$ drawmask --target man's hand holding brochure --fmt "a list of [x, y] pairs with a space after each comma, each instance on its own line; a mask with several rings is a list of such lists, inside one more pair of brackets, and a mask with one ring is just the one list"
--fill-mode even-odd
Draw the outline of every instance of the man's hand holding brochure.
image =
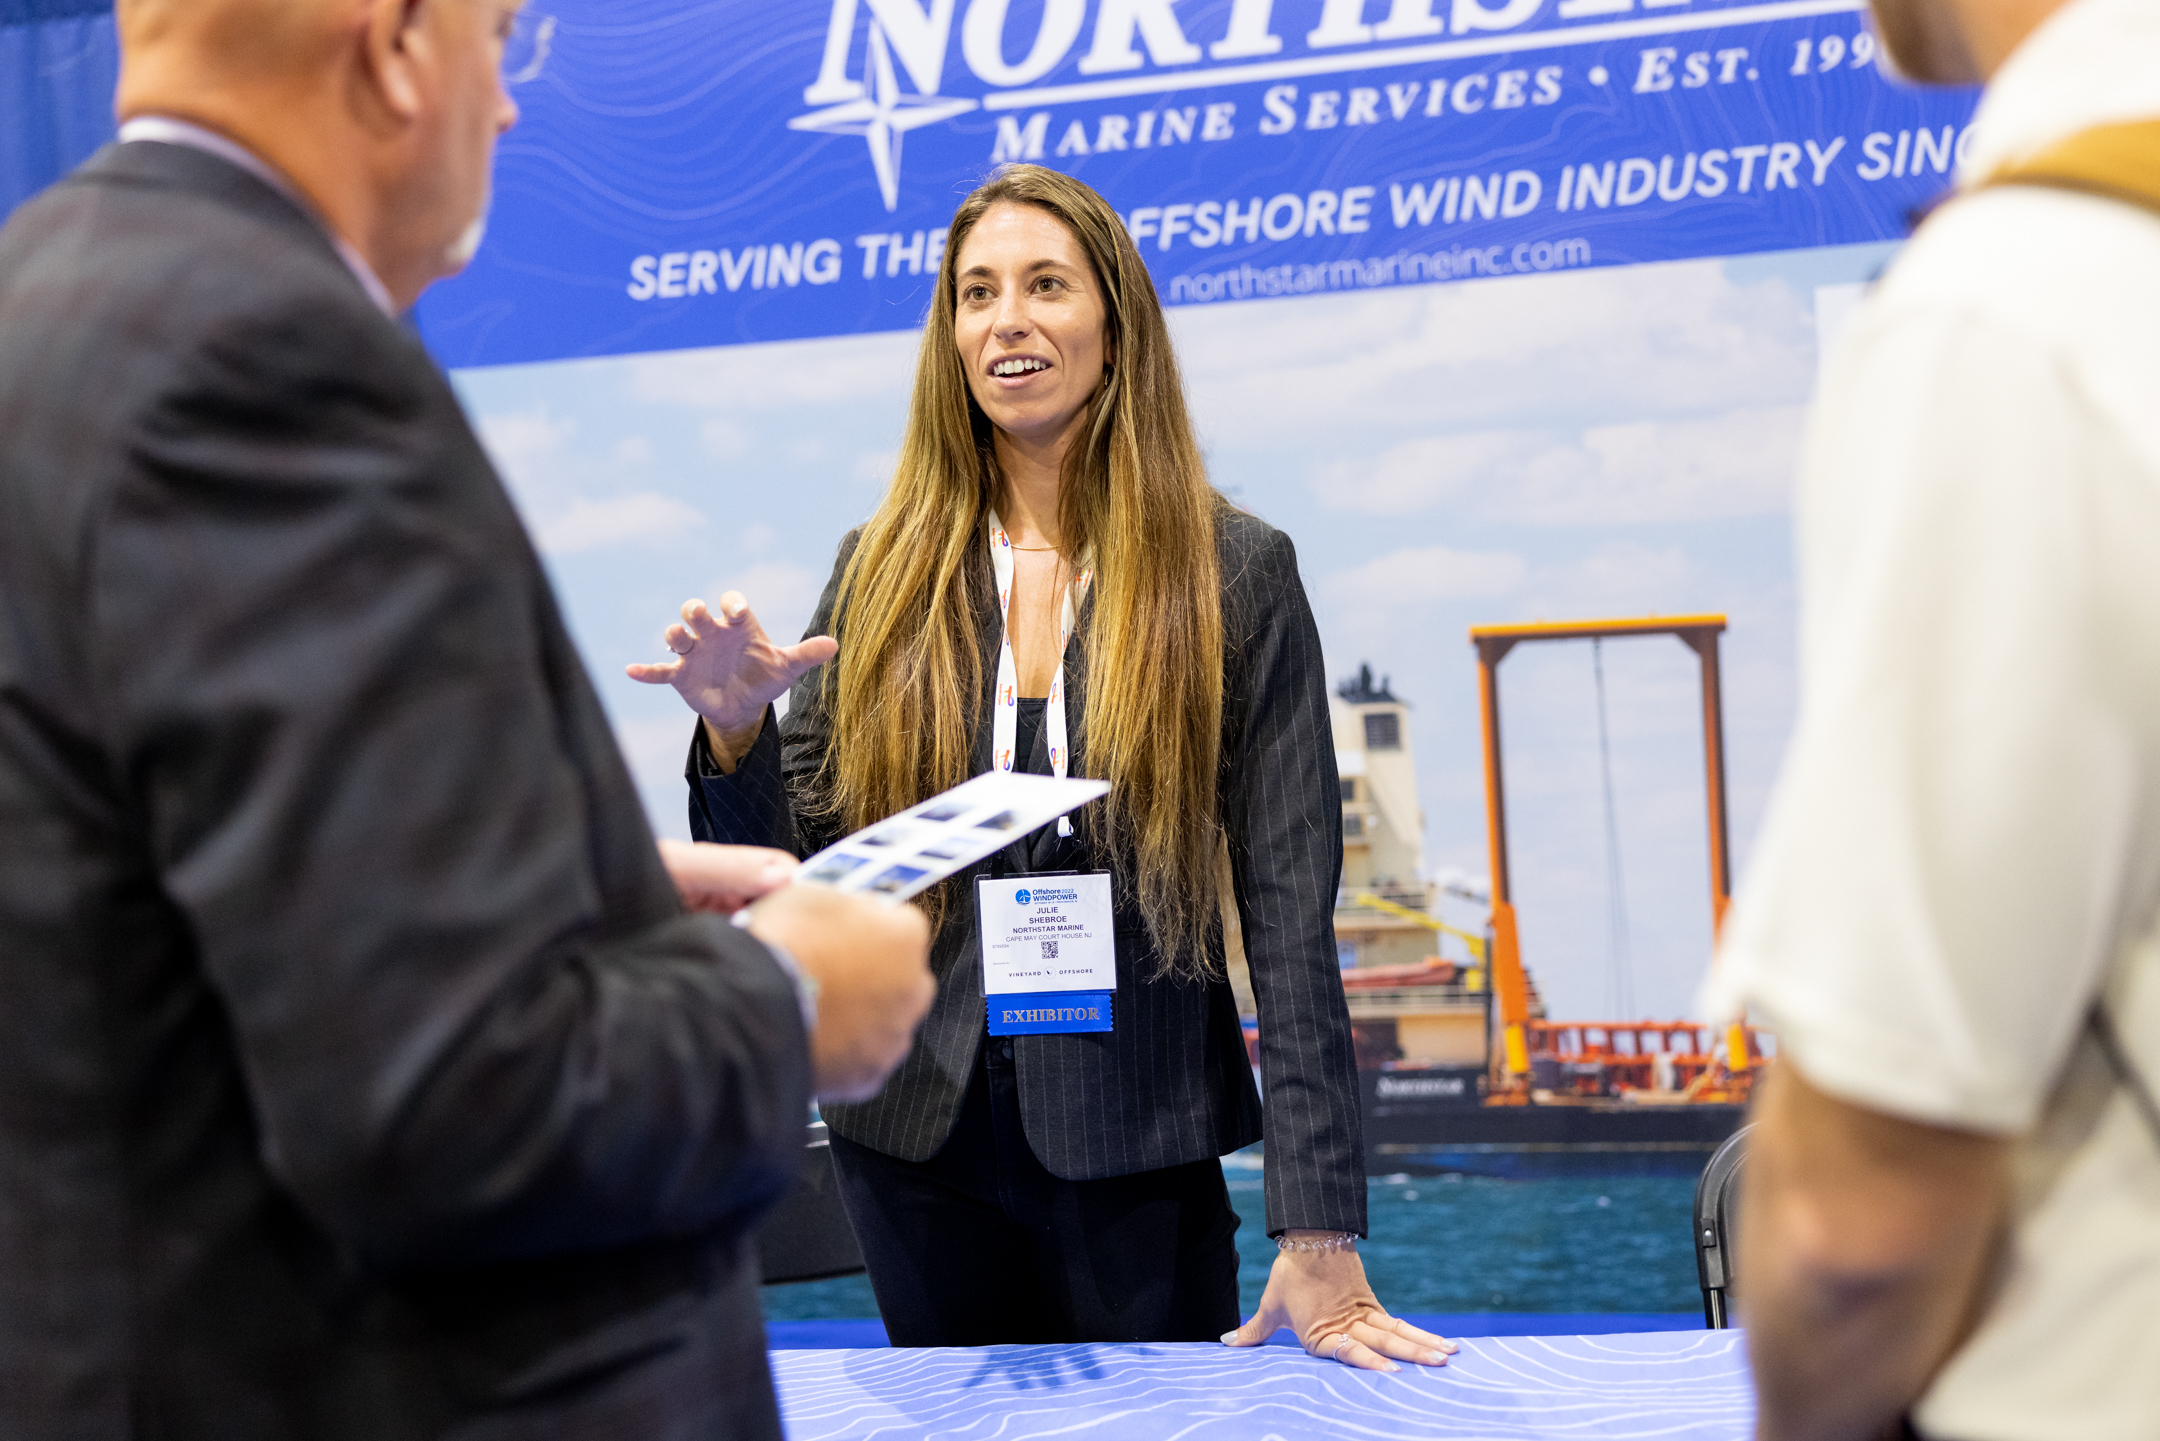
[[850, 836], [807, 859], [793, 878], [799, 883], [826, 886], [843, 892], [903, 901], [1109, 791], [1107, 782], [993, 771], [974, 778]]
[[929, 930], [919, 910], [900, 903], [1107, 791], [1105, 783], [1006, 773], [982, 775], [840, 841], [799, 865], [785, 851], [661, 840], [662, 857], [687, 908], [725, 914], [792, 959], [815, 999], [810, 1044], [818, 1095], [828, 1101], [853, 1101], [873, 1096], [905, 1054], [937, 991], [927, 961]]

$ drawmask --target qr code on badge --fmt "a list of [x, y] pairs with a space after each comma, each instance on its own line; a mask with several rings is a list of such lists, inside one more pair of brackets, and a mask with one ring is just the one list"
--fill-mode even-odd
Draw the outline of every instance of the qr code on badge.
[[1056, 960], [1059, 955], [1059, 942], [1055, 940], [1042, 940], [1041, 945], [1041, 958], [1045, 960]]

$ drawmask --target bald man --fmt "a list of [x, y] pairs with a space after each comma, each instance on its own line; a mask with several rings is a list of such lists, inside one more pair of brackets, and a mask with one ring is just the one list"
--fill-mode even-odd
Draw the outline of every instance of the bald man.
[[[516, 9], [498, 0], [120, 0], [122, 136], [0, 232], [0, 1437], [37, 1438], [777, 1438], [747, 1229], [791, 1179], [811, 1092], [862, 1099], [903, 1055], [932, 992], [916, 913], [780, 885], [793, 862], [770, 854], [683, 845], [662, 859], [528, 542], [443, 378], [395, 316], [473, 251], [495, 138], [516, 119], [498, 72]], [[745, 931], [707, 914], [768, 892]]]

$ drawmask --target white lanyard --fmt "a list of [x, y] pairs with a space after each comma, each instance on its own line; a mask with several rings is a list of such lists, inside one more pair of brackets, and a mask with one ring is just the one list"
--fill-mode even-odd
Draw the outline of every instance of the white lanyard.
[[[1012, 542], [993, 509], [989, 514], [991, 556], [1001, 618], [1001, 640], [993, 721], [993, 769], [1010, 772], [1026, 759], [1015, 755], [1017, 731], [1017, 669], [1009, 628], [1009, 607], [1013, 581]], [[1056, 777], [1066, 777], [1070, 759], [1063, 682], [1063, 653], [1074, 628], [1078, 602], [1084, 598], [1092, 579], [1092, 565], [1083, 566], [1063, 597], [1058, 640], [1060, 660], [1045, 707], [1049, 759]], [[1068, 837], [1073, 834], [1069, 817], [1059, 817], [1058, 835]]]

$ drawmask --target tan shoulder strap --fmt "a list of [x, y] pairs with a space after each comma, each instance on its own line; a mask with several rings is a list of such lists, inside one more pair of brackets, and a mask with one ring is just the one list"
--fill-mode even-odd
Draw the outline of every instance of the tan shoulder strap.
[[1989, 186], [2008, 184], [2035, 185], [2077, 191], [2113, 199], [2160, 212], [2160, 119], [2089, 128], [2027, 159], [2003, 168], [1984, 182]]
[[2160, 1140], [2160, 1104], [2130, 1060], [2115, 1030], [2103, 999], [2096, 1000], [2088, 1016], [2088, 1026], [2116, 1080], [2127, 1092], [2156, 1140]]

